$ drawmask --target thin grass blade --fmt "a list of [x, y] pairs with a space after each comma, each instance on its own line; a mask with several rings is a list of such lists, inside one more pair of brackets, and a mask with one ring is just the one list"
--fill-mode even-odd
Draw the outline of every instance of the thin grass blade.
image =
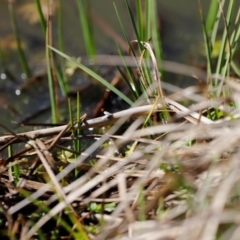
[[117, 96], [118, 96], [130, 105], [134, 104], [133, 103], [132, 100], [131, 100], [121, 92], [117, 89], [114, 87], [108, 82], [96, 73], [90, 69], [80, 63], [79, 63], [67, 55], [56, 49], [50, 46], [49, 47], [50, 49], [57, 53], [61, 56], [65, 58], [67, 60], [74, 64], [89, 75], [91, 76], [113, 92], [117, 94]]

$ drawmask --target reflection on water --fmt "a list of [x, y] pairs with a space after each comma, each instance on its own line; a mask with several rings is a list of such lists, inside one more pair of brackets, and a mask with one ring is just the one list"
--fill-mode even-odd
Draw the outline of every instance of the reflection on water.
[[[162, 37], [165, 48], [165, 57], [170, 60], [184, 61], [186, 50], [193, 45], [202, 41], [202, 35], [197, 3], [197, 1], [181, 0], [181, 9], [172, 1], [158, 0], [158, 9], [163, 23], [162, 30]], [[34, 5], [33, 1], [21, 0], [23, 1], [16, 1], [15, 7], [17, 14], [17, 19], [20, 35], [28, 57], [33, 68], [41, 64], [45, 56], [44, 48], [45, 46], [45, 41], [41, 31], [41, 27], [39, 23], [34, 24], [30, 23], [32, 15], [36, 17], [37, 14], [24, 14], [22, 8], [23, 4], [30, 3]], [[63, 18], [64, 40], [64, 46], [68, 54], [81, 55], [85, 55], [83, 40], [81, 33], [81, 29], [75, 1], [63, 1]], [[14, 52], [8, 50], [14, 50], [14, 38], [12, 34], [11, 25], [8, 12], [7, 1], [0, 1], [0, 14], [1, 18], [0, 25], [1, 43], [3, 44], [5, 39], [4, 49], [2, 49], [10, 62], [13, 64], [16, 56], [13, 57]], [[109, 0], [107, 5], [105, 0], [91, 0], [91, 6], [93, 11], [109, 24], [122, 36], [120, 28], [112, 2]], [[96, 22], [94, 30], [99, 53], [117, 53], [117, 48], [114, 41], [104, 34], [102, 30], [98, 26]], [[115, 0], [115, 2], [127, 33], [130, 39], [134, 38], [133, 32], [129, 17], [126, 9], [125, 2], [121, 0]], [[53, 18], [53, 38], [57, 45], [57, 19]], [[209, 1], [206, 0], [203, 3], [205, 7]]]

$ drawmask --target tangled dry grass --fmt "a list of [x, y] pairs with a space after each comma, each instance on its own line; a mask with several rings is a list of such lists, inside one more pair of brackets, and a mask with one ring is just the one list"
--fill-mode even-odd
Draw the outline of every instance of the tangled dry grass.
[[[11, 134], [0, 138], [2, 153], [9, 145], [27, 143], [27, 145], [10, 157], [1, 160], [1, 203], [3, 211], [1, 215], [1, 227], [21, 239], [38, 239], [39, 229], [43, 231], [45, 237], [50, 236], [54, 228], [63, 226], [59, 219], [65, 218], [67, 208], [76, 224], [70, 223], [70, 231], [66, 233], [61, 232], [61, 236], [70, 239], [76, 234], [76, 229], [82, 229], [82, 239], [197, 239], [201, 240], [220, 239], [239, 239], [239, 185], [240, 181], [239, 141], [240, 137], [239, 114], [239, 98], [240, 84], [230, 79], [224, 79], [225, 85], [231, 92], [231, 98], [210, 100], [199, 93], [199, 87], [192, 87], [175, 92], [164, 98], [166, 106], [163, 110], [161, 103], [143, 106], [141, 99], [131, 109], [90, 120], [82, 119], [74, 127], [69, 125], [19, 134]], [[56, 160], [56, 152], [69, 151], [65, 143], [74, 140], [71, 136], [73, 128], [81, 127], [85, 129], [103, 126], [106, 130], [109, 125], [113, 127], [98, 135], [86, 130], [78, 138], [95, 140], [74, 162]], [[170, 115], [168, 121], [162, 122], [153, 119], [162, 111], [168, 111]], [[211, 120], [205, 115], [220, 109], [223, 116], [216, 121]], [[100, 204], [101, 208], [98, 214], [89, 208], [91, 203]], [[126, 131], [120, 134], [116, 133], [124, 123], [129, 125]], [[184, 107], [180, 102], [187, 99], [192, 101], [191, 107]], [[152, 115], [152, 124], [144, 125], [145, 119]], [[114, 207], [108, 212], [104, 206], [114, 202]], [[14, 169], [17, 165], [20, 177], [16, 179]], [[98, 226], [94, 234], [87, 226]], [[77, 169], [81, 174], [76, 176], [72, 173]], [[230, 106], [230, 102], [236, 102], [235, 108]], [[94, 159], [96, 164], [89, 164]], [[39, 213], [35, 217], [32, 213]], [[163, 88], [170, 85], [164, 84]], [[56, 218], [55, 222], [50, 224]]]

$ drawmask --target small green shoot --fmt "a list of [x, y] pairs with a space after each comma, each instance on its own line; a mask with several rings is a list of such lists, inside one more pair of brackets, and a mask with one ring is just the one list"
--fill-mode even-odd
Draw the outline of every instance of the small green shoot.
[[[15, 164], [12, 168], [13, 175], [15, 184], [17, 185], [19, 181], [20, 175], [20, 171], [18, 165], [19, 164]], [[8, 148], [8, 157], [11, 157], [13, 154], [13, 148], [12, 150], [13, 146], [11, 145], [9, 145]]]
[[[68, 99], [68, 104], [69, 114], [69, 118], [72, 130], [72, 136], [75, 137], [76, 137], [78, 133], [77, 134], [77, 130], [75, 130], [74, 125], [75, 127], [75, 122], [73, 116], [72, 106], [71, 103], [71, 99]], [[74, 150], [79, 152], [79, 140], [73, 140], [73, 148]], [[76, 169], [75, 169], [75, 174], [76, 178], [78, 174], [78, 170]], [[74, 154], [74, 157], [75, 159], [79, 156], [76, 154]]]
[[104, 211], [109, 212], [109, 213], [115, 210], [116, 206], [116, 203], [114, 202], [110, 203], [98, 204], [94, 202], [90, 203], [89, 202], [87, 209], [92, 212], [95, 213], [102, 213]]

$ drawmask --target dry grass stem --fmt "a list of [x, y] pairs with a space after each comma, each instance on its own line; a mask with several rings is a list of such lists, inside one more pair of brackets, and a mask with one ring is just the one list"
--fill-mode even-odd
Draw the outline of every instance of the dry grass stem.
[[[81, 223], [89, 219], [92, 213], [98, 221], [103, 221], [102, 230], [95, 234], [89, 232], [88, 237], [92, 239], [144, 239], [151, 234], [151, 239], [214, 239], [222, 225], [233, 224], [237, 226], [230, 231], [232, 239], [236, 238], [239, 229], [236, 223], [239, 216], [235, 210], [238, 197], [237, 191], [239, 184], [239, 157], [240, 125], [238, 119], [234, 119], [239, 110], [238, 105], [234, 108], [226, 104], [232, 99], [221, 98], [210, 100], [199, 94], [199, 87], [192, 87], [185, 89], [175, 88], [180, 92], [174, 92], [167, 97], [163, 97], [167, 111], [170, 115], [168, 120], [164, 122], [156, 118], [157, 114], [162, 114], [164, 109], [162, 103], [145, 105], [141, 98], [132, 108], [101, 117], [89, 120], [81, 119], [82, 135], [72, 137], [69, 125], [5, 136], [0, 138], [1, 144], [12, 145], [18, 142], [26, 142], [30, 144], [3, 161], [1, 169], [1, 183], [7, 190], [7, 194], [1, 196], [2, 202], [6, 204], [6, 209], [5, 215], [10, 219], [27, 209], [33, 206], [33, 201], [41, 200], [44, 206], [50, 207], [49, 211], [38, 219], [30, 228], [30, 221], [22, 227], [14, 222], [9, 226], [16, 232], [16, 228], [21, 229], [22, 238], [30, 239], [55, 216], [59, 216], [69, 209]], [[77, 139], [94, 142], [81, 152], [69, 148], [68, 144]], [[238, 100], [239, 87], [237, 82], [225, 81], [232, 90], [234, 99]], [[23, 174], [18, 183], [14, 183], [15, 179], [14, 172], [8, 169], [19, 166]], [[67, 152], [80, 155], [74, 161], [67, 159], [61, 161], [58, 157]], [[95, 134], [87, 129], [101, 126], [112, 127], [101, 134]], [[213, 109], [221, 110], [224, 116], [216, 120], [208, 118]], [[100, 213], [90, 209], [92, 203], [102, 205]], [[180, 103], [181, 99], [190, 99], [193, 105], [187, 106]], [[20, 198], [18, 194], [23, 190], [29, 190], [26, 198]], [[115, 204], [109, 213], [104, 209], [107, 204]], [[36, 179], [42, 178], [41, 172], [48, 175], [48, 181]], [[119, 135], [117, 131], [124, 125], [128, 127]], [[11, 204], [6, 203], [8, 199], [13, 199]], [[172, 86], [163, 84], [167, 89]], [[76, 171], [84, 174], [75, 175]], [[152, 123], [146, 124], [146, 119]]]

